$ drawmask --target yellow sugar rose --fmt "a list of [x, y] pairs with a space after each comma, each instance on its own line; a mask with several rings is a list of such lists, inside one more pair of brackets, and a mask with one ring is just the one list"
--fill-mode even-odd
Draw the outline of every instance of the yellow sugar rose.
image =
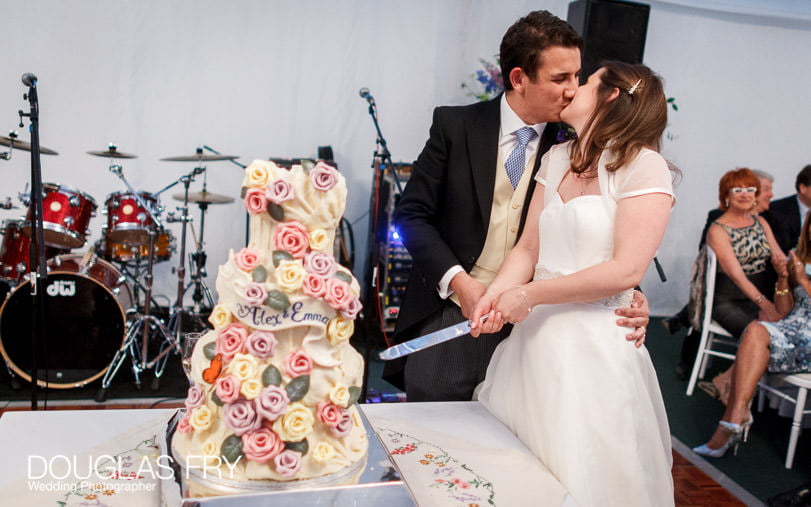
[[288, 441], [299, 442], [308, 436], [313, 430], [314, 419], [312, 411], [300, 402], [294, 402], [289, 405], [286, 413], [274, 422], [273, 429], [283, 441]]
[[313, 229], [309, 234], [309, 240], [310, 246], [312, 250], [321, 251], [326, 251], [329, 247], [329, 236], [325, 230], [321, 229]]
[[228, 366], [228, 372], [236, 377], [243, 382], [254, 379], [256, 379], [259, 367], [257, 359], [253, 356], [248, 354], [236, 353], [234, 358]]
[[329, 461], [336, 453], [335, 448], [330, 444], [326, 442], [319, 442], [315, 447], [310, 450], [312, 458], [316, 463], [323, 464]]
[[332, 403], [340, 407], [347, 407], [350, 395], [348, 388], [346, 386], [338, 384], [331, 389], [329, 393], [329, 398]]
[[215, 329], [222, 329], [232, 322], [232, 315], [230, 311], [225, 307], [223, 305], [217, 304], [212, 310], [208, 320], [213, 325]]
[[333, 346], [337, 346], [346, 342], [350, 339], [354, 331], [354, 321], [352, 320], [346, 319], [340, 315], [335, 315], [337, 316], [330, 320], [327, 326], [327, 335], [330, 342]]
[[247, 187], [263, 187], [268, 183], [269, 177], [269, 173], [266, 167], [258, 163], [252, 163], [245, 171], [245, 182]]
[[192, 410], [189, 423], [195, 430], [200, 431], [205, 430], [210, 428], [213, 422], [213, 411], [205, 404]]
[[276, 281], [278, 286], [284, 291], [290, 293], [300, 289], [307, 273], [301, 260], [296, 260], [292, 261], [282, 261], [276, 269]]
[[209, 465], [214, 466], [221, 464], [220, 455], [220, 446], [212, 439], [208, 439], [202, 447], [202, 453], [204, 457], [204, 462]]
[[256, 398], [263, 387], [262, 383], [258, 379], [254, 378], [243, 381], [240, 388], [240, 392], [247, 400], [252, 400]]

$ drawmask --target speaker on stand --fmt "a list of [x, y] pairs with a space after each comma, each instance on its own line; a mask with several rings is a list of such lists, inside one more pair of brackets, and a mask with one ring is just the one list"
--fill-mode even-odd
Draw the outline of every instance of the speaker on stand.
[[569, 4], [567, 18], [568, 23], [580, 34], [584, 41], [580, 82], [585, 83], [588, 77], [600, 67], [600, 62], [604, 60], [616, 60], [628, 63], [643, 63], [644, 52], [650, 8], [648, 4], [617, 0], [576, 0]]

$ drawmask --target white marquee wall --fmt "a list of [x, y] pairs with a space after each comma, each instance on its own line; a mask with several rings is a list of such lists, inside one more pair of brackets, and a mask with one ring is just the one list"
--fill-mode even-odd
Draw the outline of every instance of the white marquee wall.
[[[42, 145], [60, 151], [60, 156], [43, 157], [43, 179], [75, 187], [93, 196], [102, 207], [107, 194], [124, 188], [107, 169], [108, 160], [84, 154], [116, 141], [121, 151], [136, 153], [140, 158], [123, 161], [124, 173], [137, 188], [155, 192], [192, 169], [194, 164], [161, 162], [162, 157], [191, 154], [203, 143], [248, 163], [255, 158], [315, 157], [318, 145], [330, 145], [351, 189], [346, 214], [359, 240], [357, 273], [362, 273], [375, 132], [357, 89], [368, 86], [378, 103], [381, 126], [395, 161], [413, 161], [426, 139], [433, 106], [441, 104], [462, 104], [470, 100], [459, 86], [478, 66], [478, 58], [495, 55], [503, 31], [517, 18], [533, 9], [545, 8], [565, 19], [568, 1], [415, 0], [408, 2], [362, 0], [301, 2], [257, 0], [230, 2], [210, 0], [27, 1], [2, 0], [5, 14], [0, 19], [0, 39], [5, 49], [0, 77], [0, 136], [17, 127], [17, 110], [27, 108], [19, 76], [30, 71], [39, 77]], [[670, 131], [676, 138], [665, 143], [665, 154], [684, 170], [671, 223], [659, 256], [671, 280], [661, 285], [651, 273], [644, 285], [655, 314], [676, 310], [686, 298], [687, 279], [706, 211], [715, 206], [716, 181], [723, 172], [741, 164], [775, 173], [777, 196], [790, 194], [795, 173], [811, 159], [807, 144], [811, 100], [807, 91], [811, 76], [806, 54], [811, 40], [811, 2], [750, 0], [742, 11], [717, 0], [699, 8], [688, 1], [653, 1], [644, 60], [665, 77], [668, 95], [676, 97], [680, 110], [672, 115]], [[244, 242], [244, 215], [239, 203], [211, 207], [206, 222], [209, 282], [213, 288], [217, 265]], [[12, 161], [0, 161], [0, 199], [22, 191], [29, 177], [28, 153], [15, 152]], [[238, 197], [242, 171], [228, 162], [208, 163], [208, 191]], [[157, 292], [174, 299], [176, 281], [170, 270], [178, 259], [158, 265]], [[101, 214], [92, 220], [93, 241], [98, 239], [104, 220]], [[168, 210], [179, 204], [170, 197], [177, 187], [161, 197]], [[2, 210], [0, 219], [15, 218], [19, 210]], [[190, 190], [201, 190], [199, 180]], [[179, 237], [179, 225], [170, 226]]]

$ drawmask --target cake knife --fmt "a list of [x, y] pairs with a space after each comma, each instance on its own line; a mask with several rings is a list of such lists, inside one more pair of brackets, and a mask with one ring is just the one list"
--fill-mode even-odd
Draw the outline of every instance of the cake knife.
[[[407, 341], [390, 347], [380, 352], [379, 357], [383, 360], [392, 360], [449, 340], [457, 338], [468, 334], [471, 329], [471, 321], [467, 320], [462, 322]], [[484, 322], [487, 319], [487, 315], [483, 315], [480, 322]]]

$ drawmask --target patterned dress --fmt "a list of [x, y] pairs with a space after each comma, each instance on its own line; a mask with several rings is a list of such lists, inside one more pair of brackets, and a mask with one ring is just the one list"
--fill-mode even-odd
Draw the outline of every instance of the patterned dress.
[[[756, 216], [752, 225], [738, 228], [734, 228], [716, 221], [713, 223], [723, 228], [729, 235], [733, 251], [747, 278], [751, 282], [764, 294], [771, 294], [772, 276], [766, 268], [772, 253], [764, 229]], [[729, 277], [719, 269], [716, 276], [715, 293], [712, 315], [715, 320], [735, 337], [739, 337], [748, 324], [758, 318], [759, 307], [745, 295]]]
[[777, 322], [759, 322], [766, 328], [770, 335], [770, 357], [768, 371], [774, 373], [795, 373], [811, 371], [811, 296], [799, 285], [794, 290], [794, 307], [786, 317]]

